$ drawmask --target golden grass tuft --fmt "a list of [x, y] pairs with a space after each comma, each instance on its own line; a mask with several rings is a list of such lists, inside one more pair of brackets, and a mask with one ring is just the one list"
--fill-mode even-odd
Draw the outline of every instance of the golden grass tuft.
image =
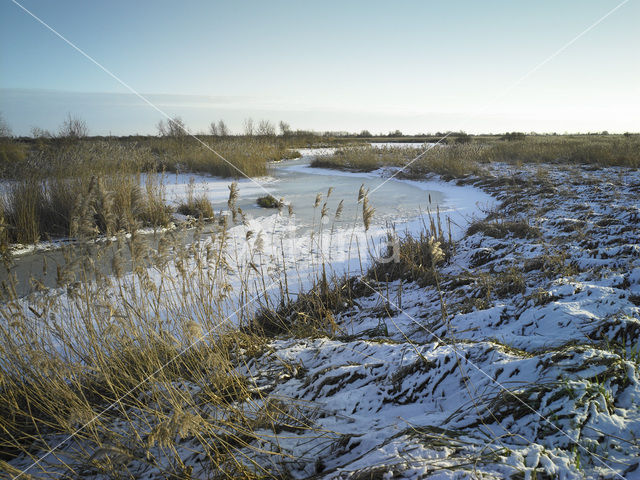
[[214, 219], [215, 213], [212, 204], [206, 195], [202, 193], [200, 194], [195, 194], [195, 188], [194, 179], [191, 177], [188, 189], [186, 200], [179, 204], [177, 208], [178, 213], [194, 217], [202, 220], [207, 219]]

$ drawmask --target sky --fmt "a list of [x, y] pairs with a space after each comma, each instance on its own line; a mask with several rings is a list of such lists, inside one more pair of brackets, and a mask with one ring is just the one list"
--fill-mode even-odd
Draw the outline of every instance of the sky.
[[244, 118], [289, 122], [293, 129], [387, 132], [398, 129], [410, 134], [462, 130], [473, 133], [516, 131], [559, 132], [640, 131], [640, 0], [629, 0], [588, 32], [582, 33], [623, 1], [619, 0], [513, 1], [302, 1], [258, 1], [150, 0], [96, 2], [83, 0], [15, 0], [152, 103], [153, 108], [34, 19], [11, 0], [0, 0], [0, 113], [17, 135], [28, 135], [33, 126], [55, 131], [69, 112], [85, 120], [92, 135], [152, 134], [164, 114], [181, 117], [193, 133], [206, 131], [210, 122], [224, 119], [234, 133], [241, 132]]

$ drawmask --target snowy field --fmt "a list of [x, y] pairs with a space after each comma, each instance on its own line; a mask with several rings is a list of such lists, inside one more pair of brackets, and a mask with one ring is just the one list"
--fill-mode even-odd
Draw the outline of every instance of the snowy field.
[[[594, 478], [640, 478], [640, 204], [640, 171], [612, 168], [592, 171], [583, 167], [540, 166], [517, 169], [504, 165], [491, 166], [493, 177], [465, 179], [465, 185], [413, 182], [420, 187], [444, 190], [461, 210], [455, 254], [439, 271], [442, 299], [437, 288], [408, 282], [376, 283], [365, 277], [358, 281], [364, 293], [345, 310], [333, 312], [338, 331], [332, 335], [309, 338], [274, 338], [262, 354], [239, 358], [237, 369], [254, 389], [283, 404], [299, 422], [275, 432], [265, 427], [263, 441], [246, 446], [245, 455], [268, 469], [274, 456], [259, 452], [282, 451], [276, 466], [293, 478]], [[296, 272], [303, 290], [305, 273], [327, 259], [336, 270], [361, 275], [360, 267], [353, 264], [353, 244], [376, 244], [386, 231], [377, 224], [365, 233], [361, 227], [337, 240], [326, 232], [295, 239], [298, 243], [284, 262], [290, 272]], [[280, 240], [289, 227], [286, 214], [274, 214], [232, 228], [230, 240], [235, 253], [267, 269], [282, 252]], [[196, 448], [199, 443], [187, 436], [177, 441], [192, 479], [211, 476]], [[479, 217], [476, 188], [496, 199], [483, 222], [475, 223], [470, 235], [462, 236], [462, 218]], [[126, 466], [140, 478], [158, 478], [161, 472], [134, 458]], [[199, 386], [185, 384], [184, 394], [195, 400], [203, 416], [214, 414], [215, 407], [198, 401]], [[79, 442], [69, 441], [60, 452], [63, 457], [85, 447]], [[25, 457], [17, 457], [11, 465], [22, 470], [31, 464]], [[405, 225], [407, 231], [419, 232], [420, 220]], [[210, 192], [224, 192], [227, 186], [215, 185]], [[294, 252], [314, 252], [303, 259]], [[160, 446], [151, 449], [160, 456]]]
[[[301, 461], [290, 463], [293, 476], [303, 478], [316, 474], [324, 478], [460, 478], [640, 478], [640, 395], [638, 353], [640, 336], [640, 207], [638, 203], [640, 173], [619, 168], [592, 172], [548, 166], [548, 173], [531, 169], [511, 174], [507, 186], [485, 181], [485, 188], [504, 202], [492, 215], [494, 222], [524, 221], [535, 230], [521, 239], [511, 231], [501, 239], [479, 232], [465, 238], [457, 245], [457, 254], [441, 272], [448, 317], [444, 322], [438, 293], [434, 288], [403, 284], [401, 300], [376, 293], [360, 298], [350, 310], [337, 315], [344, 335], [331, 339], [283, 339], [273, 343], [273, 352], [249, 363], [249, 372], [276, 397], [296, 398], [298, 408], [313, 410], [319, 427], [335, 436], [311, 441], [303, 435], [282, 435], [281, 445]], [[496, 284], [488, 285], [490, 271]], [[397, 282], [387, 289], [398, 292]], [[504, 176], [504, 165], [495, 172]]]
[[[639, 172], [613, 169], [591, 173], [578, 169], [563, 170], [549, 166], [548, 178], [531, 168], [500, 187], [487, 180], [484, 187], [505, 202], [492, 215], [494, 222], [523, 221], [532, 226], [531, 236], [519, 238], [512, 232], [499, 239], [480, 231], [462, 240], [452, 261], [441, 272], [448, 315], [443, 322], [438, 291], [409, 284], [402, 285], [402, 301], [375, 293], [360, 298], [350, 310], [337, 315], [344, 335], [331, 339], [283, 339], [272, 344], [273, 352], [250, 362], [249, 372], [262, 388], [269, 388], [273, 396], [297, 400], [296, 408], [313, 411], [318, 425], [332, 435], [313, 441], [303, 435], [284, 435], [279, 444], [300, 460], [290, 465], [293, 476], [303, 478], [316, 474], [323, 478], [479, 478], [640, 478], [640, 396], [638, 350], [640, 319]], [[487, 273], [493, 272], [496, 284], [489, 287]], [[398, 291], [397, 281], [388, 290]]]

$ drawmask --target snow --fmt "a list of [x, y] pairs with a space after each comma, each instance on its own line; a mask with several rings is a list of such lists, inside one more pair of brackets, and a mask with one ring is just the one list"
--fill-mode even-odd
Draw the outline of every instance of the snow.
[[[292, 478], [434, 478], [640, 478], [640, 366], [633, 354], [640, 340], [640, 265], [638, 199], [640, 171], [620, 168], [599, 169], [595, 174], [579, 166], [568, 168], [545, 164], [550, 181], [539, 180], [536, 166], [515, 171], [511, 166], [495, 164], [488, 167], [496, 179], [506, 174], [519, 180], [516, 187], [470, 177], [475, 186], [393, 179], [425, 189], [445, 192], [450, 210], [460, 216], [455, 255], [438, 272], [447, 312], [443, 318], [440, 294], [434, 286], [421, 287], [409, 281], [381, 282], [345, 310], [333, 313], [339, 332], [312, 338], [275, 337], [261, 356], [244, 358], [237, 368], [256, 389], [310, 415], [317, 430], [265, 430], [264, 444], [286, 452], [285, 468]], [[287, 271], [297, 279], [299, 292], [310, 286], [309, 276], [326, 259], [335, 272], [362, 273], [353, 245], [371, 245], [383, 238], [385, 226], [375, 225], [367, 232], [356, 226], [331, 237], [329, 230], [287, 238], [293, 227], [286, 214], [273, 214], [232, 227], [229, 233], [236, 271], [250, 259], [259, 267], [272, 268], [284, 252]], [[491, 214], [496, 222], [504, 219], [532, 221], [541, 232], [541, 236], [493, 238], [482, 232], [463, 237], [467, 220], [481, 213], [478, 198], [491, 205], [495, 197], [504, 203]], [[261, 465], [271, 465], [268, 455], [246, 447], [243, 452]], [[185, 438], [179, 446], [185, 457], [198, 445], [193, 438]], [[192, 478], [204, 478], [208, 473], [203, 465], [193, 462]], [[152, 476], [161, 474], [140, 461], [130, 466]], [[416, 234], [422, 226], [422, 219], [415, 219], [401, 227]], [[227, 184], [204, 186], [211, 195], [222, 195]], [[509, 289], [509, 275], [519, 276], [523, 286]], [[389, 169], [367, 173], [368, 178], [391, 174]], [[29, 463], [20, 456], [11, 463], [18, 468]], [[185, 179], [179, 179], [174, 192], [184, 192]], [[597, 186], [583, 180], [590, 175], [597, 175]], [[516, 196], [531, 203], [525, 209], [520, 201], [510, 201]], [[280, 238], [293, 241], [283, 252]], [[359, 285], [366, 287], [374, 281], [364, 278]], [[72, 442], [68, 449], [83, 447]]]
[[[177, 173], [175, 174], [165, 174], [162, 183], [164, 187], [166, 199], [172, 204], [176, 205], [187, 198], [188, 192], [191, 185], [193, 186], [193, 193], [196, 195], [204, 195], [213, 203], [221, 203], [226, 202], [229, 196], [229, 187], [234, 182], [238, 183], [238, 188], [239, 198], [262, 196], [269, 191], [269, 185], [274, 182], [274, 178], [269, 176], [263, 177], [231, 179], [200, 174], [186, 173]], [[143, 185], [146, 179], [143, 174], [141, 181]]]

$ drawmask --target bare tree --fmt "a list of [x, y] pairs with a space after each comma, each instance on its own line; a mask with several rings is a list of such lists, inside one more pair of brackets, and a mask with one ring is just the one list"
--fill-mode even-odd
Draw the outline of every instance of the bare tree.
[[270, 121], [266, 120], [261, 120], [258, 125], [257, 132], [258, 135], [263, 136], [275, 136], [276, 132], [276, 129], [274, 125]]
[[218, 126], [216, 122], [211, 122], [210, 125], [210, 134], [214, 136], [218, 136], [219, 134]]
[[166, 120], [160, 120], [156, 127], [160, 136], [169, 137], [183, 137], [188, 135], [188, 131], [184, 122], [178, 115], [174, 117]]
[[158, 136], [159, 136], [163, 137], [167, 135], [166, 130], [166, 128], [164, 120], [160, 120], [156, 125], [156, 128], [158, 132]]
[[31, 128], [31, 136], [36, 139], [40, 138], [41, 139], [46, 139], [53, 138], [53, 134], [48, 130], [37, 127], [36, 128], [35, 126]]
[[230, 133], [228, 128], [224, 121], [221, 118], [218, 123], [218, 131], [220, 136], [225, 137], [229, 135]]
[[68, 112], [67, 117], [59, 128], [59, 132], [58, 133], [59, 137], [73, 139], [85, 138], [88, 134], [88, 128], [84, 120], [77, 116], [73, 116]]
[[0, 138], [8, 138], [13, 136], [12, 130], [11, 128], [2, 115], [1, 113], [0, 115]]
[[281, 120], [279, 124], [280, 131], [282, 136], [287, 136], [291, 134], [291, 129], [290, 125], [286, 122]]
[[247, 136], [253, 136], [254, 132], [254, 124], [253, 119], [250, 117], [244, 120], [244, 134]]

